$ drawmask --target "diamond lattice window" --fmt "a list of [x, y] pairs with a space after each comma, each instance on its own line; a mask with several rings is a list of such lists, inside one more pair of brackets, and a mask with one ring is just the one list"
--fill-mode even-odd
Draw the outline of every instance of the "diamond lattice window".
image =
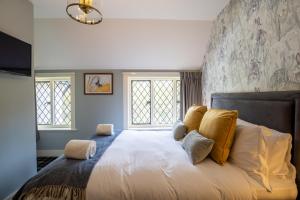
[[154, 120], [157, 124], [161, 125], [165, 125], [172, 124], [174, 117], [174, 111], [173, 113], [174, 107], [174, 102], [173, 104], [174, 98], [174, 92], [173, 81], [171, 80], [155, 80], [153, 81], [154, 97], [154, 101], [153, 105], [154, 109]]
[[159, 79], [157, 78], [141, 78], [143, 79], [131, 80], [130, 83], [130, 89], [131, 93], [130, 102], [130, 127], [161, 127], [168, 126], [172, 125], [175, 121], [179, 119], [180, 107], [180, 81], [176, 78]]
[[37, 122], [40, 128], [72, 128], [72, 101], [71, 82], [71, 78], [67, 77], [36, 77], [36, 90]]
[[40, 82], [36, 82], [36, 94], [37, 114], [37, 120], [38, 124], [43, 125], [50, 125], [52, 121], [51, 114], [51, 92], [50, 81], [38, 81]]
[[54, 81], [54, 124], [57, 125], [66, 125], [70, 126], [71, 124], [71, 86], [70, 81]]
[[131, 86], [132, 102], [131, 107], [132, 105], [132, 124], [136, 125], [147, 124], [151, 124], [151, 104], [150, 106], [151, 98], [151, 83], [150, 81], [136, 80], [137, 81], [132, 81]]

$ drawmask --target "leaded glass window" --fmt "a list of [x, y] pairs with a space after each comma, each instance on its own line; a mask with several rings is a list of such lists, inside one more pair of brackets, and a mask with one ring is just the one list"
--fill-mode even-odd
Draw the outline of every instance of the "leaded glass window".
[[134, 78], [129, 80], [129, 84], [130, 98], [129, 104], [130, 109], [129, 114], [129, 127], [168, 127], [172, 125], [175, 121], [179, 119], [180, 113], [180, 83], [179, 78], [156, 78], [150, 77], [148, 78]]
[[35, 81], [36, 91], [37, 121], [39, 128], [71, 128], [74, 115], [73, 116], [72, 109], [72, 104], [74, 100], [72, 97], [72, 77], [50, 77], [36, 77], [36, 83]]

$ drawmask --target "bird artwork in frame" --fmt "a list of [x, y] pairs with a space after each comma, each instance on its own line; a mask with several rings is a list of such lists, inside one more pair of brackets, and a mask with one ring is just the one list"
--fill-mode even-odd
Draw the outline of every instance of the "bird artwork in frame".
[[113, 93], [113, 74], [111, 73], [85, 73], [84, 76], [84, 94], [87, 95], [112, 95]]

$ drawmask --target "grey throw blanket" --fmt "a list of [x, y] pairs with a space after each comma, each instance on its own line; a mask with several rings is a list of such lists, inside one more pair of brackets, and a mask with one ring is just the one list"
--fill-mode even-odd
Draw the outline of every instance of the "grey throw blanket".
[[35, 176], [30, 179], [16, 194], [13, 199], [15, 200], [20, 199], [50, 199], [79, 200], [86, 198], [85, 192], [88, 182], [90, 176], [95, 164], [96, 164], [106, 150], [111, 144], [114, 140], [114, 139], [120, 135], [120, 132], [116, 133], [112, 136], [93, 136], [91, 139], [96, 141], [97, 145], [97, 149], [96, 153], [94, 157], [88, 160], [77, 160], [67, 159], [63, 156], [60, 157], [47, 166], [43, 169]]

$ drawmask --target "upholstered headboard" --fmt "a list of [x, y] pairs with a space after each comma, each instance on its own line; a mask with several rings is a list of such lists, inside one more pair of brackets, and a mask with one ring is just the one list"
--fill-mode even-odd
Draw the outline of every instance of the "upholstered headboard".
[[238, 110], [239, 112], [239, 118], [240, 118], [246, 121], [261, 125], [263, 125], [276, 130], [292, 134], [293, 140], [292, 161], [295, 166], [297, 170], [297, 184], [299, 190], [300, 178], [300, 91], [288, 91], [286, 92], [277, 92], [243, 93], [217, 93], [212, 95], [211, 104], [211, 108], [218, 108]]

